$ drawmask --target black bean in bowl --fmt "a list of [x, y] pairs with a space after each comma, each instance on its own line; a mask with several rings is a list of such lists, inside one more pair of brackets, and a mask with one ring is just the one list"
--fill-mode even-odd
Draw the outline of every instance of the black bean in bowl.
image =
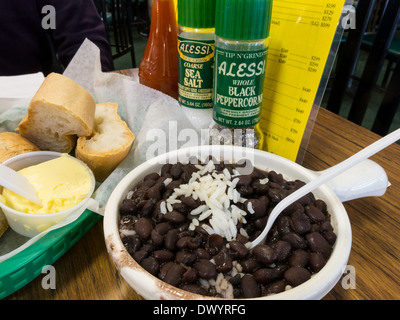
[[119, 208], [120, 218], [119, 232], [124, 246], [133, 258], [147, 271], [170, 285], [205, 296], [229, 298], [252, 298], [279, 293], [301, 284], [323, 268], [331, 254], [336, 238], [325, 202], [309, 193], [285, 209], [274, 224], [265, 243], [250, 249], [251, 243], [263, 230], [270, 212], [277, 203], [303, 185], [302, 180], [286, 181], [281, 174], [274, 171], [268, 172], [253, 168], [251, 174], [241, 175], [239, 169], [242, 164], [232, 164], [216, 163], [211, 160], [204, 165], [199, 162], [164, 164], [160, 172], [147, 175], [125, 198]]

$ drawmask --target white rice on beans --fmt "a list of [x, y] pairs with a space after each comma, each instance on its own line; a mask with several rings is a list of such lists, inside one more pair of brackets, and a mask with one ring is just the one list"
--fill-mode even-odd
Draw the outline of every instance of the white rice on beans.
[[[210, 160], [205, 166], [201, 165], [196, 165], [198, 171], [193, 173], [188, 183], [179, 185], [179, 188], [175, 188], [173, 194], [167, 199], [160, 204], [160, 211], [164, 214], [173, 210], [173, 204], [182, 202], [178, 199], [180, 196], [191, 197], [196, 200], [199, 199], [205, 203], [190, 211], [190, 215], [198, 217], [193, 219], [189, 227], [191, 231], [202, 222], [209, 222], [201, 226], [210, 234], [216, 233], [230, 241], [236, 239], [237, 231], [236, 226], [238, 222], [246, 223], [245, 217], [247, 212], [241, 209], [235, 204], [240, 203], [244, 203], [247, 199], [241, 196], [239, 192], [235, 189], [239, 180], [237, 172], [233, 171], [233, 176], [226, 167], [221, 173], [216, 173], [214, 163]], [[248, 212], [254, 213], [253, 208], [249, 207]]]

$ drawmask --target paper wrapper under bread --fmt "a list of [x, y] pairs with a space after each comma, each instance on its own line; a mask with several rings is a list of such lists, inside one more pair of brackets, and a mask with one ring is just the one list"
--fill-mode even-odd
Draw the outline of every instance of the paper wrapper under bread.
[[[118, 103], [118, 111], [122, 119], [126, 122], [135, 136], [135, 140], [129, 154], [104, 182], [99, 186], [94, 196], [101, 206], [104, 206], [114, 188], [125, 175], [139, 164], [163, 152], [175, 150], [183, 146], [191, 146], [202, 144], [201, 137], [201, 130], [210, 127], [212, 119], [211, 109], [197, 110], [181, 107], [176, 100], [160, 92], [140, 84], [136, 71], [133, 77], [111, 72], [105, 73], [101, 71], [100, 58], [100, 51], [91, 41], [86, 39], [63, 74], [78, 83], [92, 95], [97, 103], [106, 102], [113, 102]], [[192, 135], [199, 139], [184, 139], [179, 135], [185, 129], [191, 131]]]
[[[101, 71], [100, 56], [100, 50], [94, 43], [86, 39], [68, 66], [63, 74], [73, 80], [87, 90], [93, 97], [97, 103], [108, 102], [118, 103], [118, 113], [127, 124], [135, 136], [135, 141], [128, 155], [103, 183], [98, 185], [92, 198], [98, 201], [100, 208], [104, 208], [110, 195], [120, 180], [131, 170], [148, 159], [165, 152], [175, 150], [184, 146], [192, 146], [202, 144], [201, 137], [201, 130], [210, 126], [212, 121], [211, 110], [195, 110], [181, 107], [176, 100], [160, 92], [140, 84], [136, 69], [132, 78], [118, 73], [110, 72], [105, 73]], [[0, 132], [7, 131], [13, 131], [26, 113], [27, 105], [13, 107], [0, 115]], [[23, 244], [27, 239], [19, 238], [13, 242], [13, 250], [19, 250], [32, 243], [32, 241]], [[188, 139], [179, 135], [190, 130], [192, 139]], [[0, 256], [8, 249], [3, 248]], [[42, 237], [46, 232], [41, 233]]]

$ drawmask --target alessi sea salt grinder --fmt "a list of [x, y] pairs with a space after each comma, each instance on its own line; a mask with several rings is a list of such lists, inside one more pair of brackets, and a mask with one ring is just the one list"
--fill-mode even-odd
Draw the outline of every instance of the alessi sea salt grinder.
[[179, 103], [183, 106], [198, 109], [212, 108], [213, 76], [215, 32], [215, 0], [178, 0], [178, 42], [179, 64], [179, 81], [178, 85], [179, 99]]
[[215, 47], [213, 104], [213, 117], [214, 123], [210, 131], [210, 143], [215, 144], [230, 144], [258, 148], [262, 148], [262, 134], [256, 126], [260, 120], [260, 116], [263, 93], [263, 86], [265, 74], [269, 32], [272, 8], [272, 0], [216, 0], [216, 11], [215, 32], [216, 36]]

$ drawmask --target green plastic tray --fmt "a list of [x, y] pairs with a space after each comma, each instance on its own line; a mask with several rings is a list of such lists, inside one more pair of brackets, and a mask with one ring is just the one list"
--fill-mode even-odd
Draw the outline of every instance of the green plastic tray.
[[75, 244], [101, 217], [101, 216], [86, 209], [79, 218], [70, 224], [58, 229], [52, 231], [45, 235], [32, 245], [14, 256], [0, 263], [0, 299], [4, 298], [18, 290], [30, 282], [42, 273], [42, 268], [47, 265], [51, 265]]

